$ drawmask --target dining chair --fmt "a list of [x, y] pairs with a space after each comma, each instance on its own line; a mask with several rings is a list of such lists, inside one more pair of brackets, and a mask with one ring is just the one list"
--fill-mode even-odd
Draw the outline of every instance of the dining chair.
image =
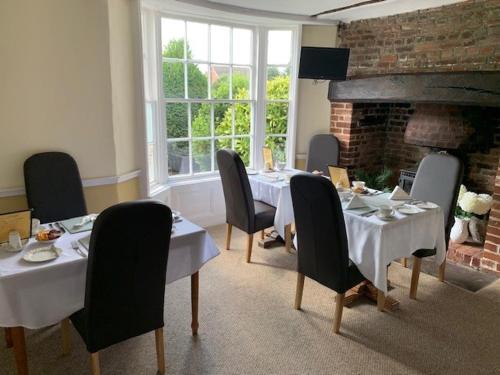
[[344, 301], [345, 292], [365, 280], [355, 264], [349, 259], [348, 250], [348, 242], [341, 203], [335, 187], [326, 178], [305, 173], [296, 175], [291, 178], [291, 189], [298, 245], [298, 272], [295, 303], [295, 309], [300, 309], [301, 305], [305, 276], [337, 292], [333, 332], [339, 333]]
[[46, 152], [35, 154], [29, 157], [24, 163], [24, 174], [26, 193], [29, 208], [33, 209], [32, 217], [39, 219], [41, 223], [53, 222], [70, 218], [87, 215], [87, 210], [79, 170], [76, 162], [69, 154], [61, 152]]
[[[458, 197], [463, 174], [463, 164], [458, 158], [449, 154], [436, 153], [432, 153], [423, 158], [418, 168], [412, 187], [410, 195], [413, 199], [432, 202], [440, 206], [444, 214], [445, 234], [445, 240], [446, 248], [448, 248], [449, 238], [451, 229], [454, 223], [454, 212]], [[422, 258], [436, 255], [436, 248], [432, 249], [419, 249], [413, 253], [413, 263], [410, 290], [410, 298], [416, 299], [417, 290]], [[438, 278], [440, 281], [444, 281], [446, 258], [439, 267]]]
[[222, 149], [217, 152], [217, 161], [222, 183], [226, 209], [226, 221], [227, 225], [226, 238], [226, 250], [230, 250], [230, 244], [233, 225], [234, 226], [247, 233], [247, 250], [246, 261], [250, 264], [253, 242], [253, 235], [257, 232], [273, 226], [276, 208], [258, 200], [254, 200], [246, 170], [243, 162], [240, 157], [235, 151], [227, 149]]
[[[160, 202], [150, 200], [119, 203], [104, 210], [95, 221], [90, 240], [88, 258], [84, 308], [70, 316], [70, 320], [82, 338], [91, 357], [92, 375], [100, 374], [99, 352], [105, 348], [133, 337], [154, 331], [155, 335], [158, 372], [164, 375], [165, 369], [163, 328], [164, 324], [164, 299], [167, 265], [172, 225], [172, 216], [170, 208]], [[69, 325], [67, 321], [61, 326], [66, 330]], [[69, 337], [68, 333], [63, 332], [63, 337]]]
[[320, 134], [312, 137], [311, 142], [310, 140], [308, 155], [306, 165], [306, 170], [311, 173], [315, 170], [322, 171], [325, 175], [328, 171], [328, 165], [339, 166], [339, 159], [340, 145], [338, 140], [333, 134]]

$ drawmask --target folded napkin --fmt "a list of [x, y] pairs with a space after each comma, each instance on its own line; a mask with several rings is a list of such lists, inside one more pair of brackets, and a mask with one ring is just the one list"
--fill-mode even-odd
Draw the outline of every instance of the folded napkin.
[[411, 198], [405, 191], [398, 186], [396, 186], [391, 194], [390, 193], [389, 199], [394, 200], [410, 200]]
[[358, 208], [367, 207], [367, 205], [358, 195], [354, 195], [345, 206], [345, 209], [353, 209]]

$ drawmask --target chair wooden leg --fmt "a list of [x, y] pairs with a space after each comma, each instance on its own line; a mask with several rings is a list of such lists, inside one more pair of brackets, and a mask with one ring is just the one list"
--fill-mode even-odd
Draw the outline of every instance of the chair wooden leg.
[[28, 366], [26, 350], [24, 327], [10, 327], [11, 333], [15, 359], [17, 370], [17, 375], [28, 375]]
[[407, 268], [407, 258], [401, 258], [401, 263], [403, 267]]
[[157, 359], [158, 371], [161, 375], [165, 374], [165, 366], [164, 345], [163, 328], [160, 328], [155, 330], [155, 335], [156, 349]]
[[251, 258], [253, 242], [253, 234], [248, 234], [247, 239], [247, 256], [246, 254], [247, 260], [246, 258], [247, 263], [249, 263], [251, 262]]
[[226, 250], [229, 250], [230, 248], [231, 237], [232, 231], [232, 224], [227, 224], [226, 231]]
[[197, 335], [199, 325], [198, 320], [198, 313], [199, 291], [199, 272], [195, 272], [195, 273], [191, 275], [191, 294], [192, 316], [192, 321], [191, 326], [193, 335]]
[[417, 290], [421, 266], [422, 259], [414, 256], [413, 259], [413, 265], [411, 281], [410, 290], [410, 298], [412, 299], [416, 299]]
[[445, 259], [441, 265], [439, 266], [438, 277], [439, 281], [444, 282], [445, 275], [446, 261], [446, 257]]
[[301, 304], [303, 293], [305, 275], [300, 273], [297, 273], [297, 281], [296, 290], [295, 303], [294, 307], [297, 311], [301, 308]]
[[292, 241], [292, 237], [291, 224], [287, 224], [285, 227], [285, 244], [286, 250], [287, 252], [291, 252]]
[[96, 353], [91, 353], [91, 371], [92, 375], [100, 375], [99, 353], [100, 352], [94, 352]]
[[63, 352], [64, 356], [69, 354], [71, 350], [70, 331], [70, 320], [67, 318], [61, 322], [61, 330], [63, 346]]
[[378, 311], [384, 311], [386, 296], [385, 298], [385, 293], [380, 290], [377, 290], [377, 307]]
[[261, 232], [261, 239], [263, 240], [265, 237], [265, 232], [263, 229]]
[[345, 293], [337, 293], [336, 298], [335, 297], [336, 302], [334, 320], [334, 328], [333, 326], [334, 333], [338, 334], [340, 330], [340, 326], [341, 322], [344, 303], [344, 301]]
[[9, 348], [13, 347], [12, 336], [11, 328], [6, 328], [4, 329], [5, 337], [6, 347]]

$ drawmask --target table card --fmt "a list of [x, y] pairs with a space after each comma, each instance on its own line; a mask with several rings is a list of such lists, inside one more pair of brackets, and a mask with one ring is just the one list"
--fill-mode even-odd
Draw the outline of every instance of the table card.
[[31, 210], [23, 210], [14, 212], [2, 214], [0, 216], [0, 243], [9, 242], [9, 233], [13, 231], [18, 232], [21, 239], [26, 239], [30, 238], [31, 234]]
[[328, 165], [328, 168], [331, 180], [335, 187], [339, 187], [339, 186], [347, 190], [350, 186], [349, 180], [346, 168], [342, 168]]

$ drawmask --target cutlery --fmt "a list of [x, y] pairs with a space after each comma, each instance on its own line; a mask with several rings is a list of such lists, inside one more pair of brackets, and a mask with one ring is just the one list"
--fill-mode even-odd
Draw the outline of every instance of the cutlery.
[[71, 241], [71, 245], [73, 250], [75, 250], [76, 253], [83, 257], [87, 257], [87, 255], [80, 249], [77, 241]]
[[378, 211], [378, 209], [375, 209], [368, 211], [360, 215], [360, 216], [364, 217], [368, 217], [372, 215], [373, 214]]
[[56, 222], [55, 224], [59, 230], [63, 233], [67, 232], [66, 231], [59, 223], [60, 222]]

